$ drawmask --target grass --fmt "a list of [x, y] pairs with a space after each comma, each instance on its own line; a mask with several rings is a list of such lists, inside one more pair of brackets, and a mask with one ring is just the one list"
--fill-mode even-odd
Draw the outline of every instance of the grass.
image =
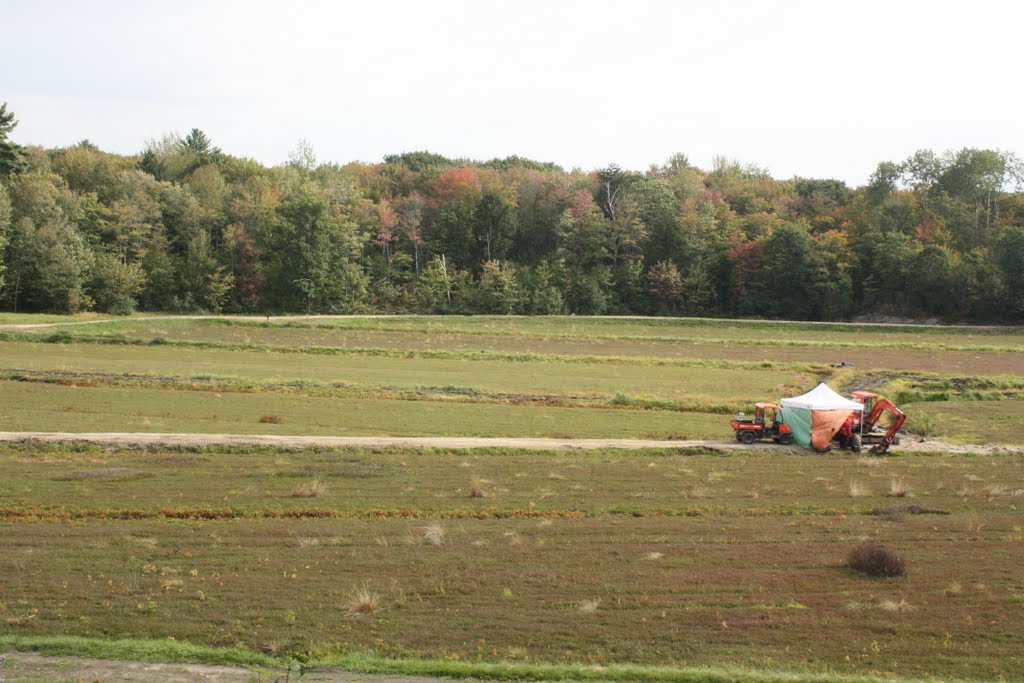
[[[223, 393], [98, 386], [86, 387], [0, 381], [0, 431], [62, 431], [85, 432], [105, 431], [325, 435], [384, 435], [407, 436], [434, 435], [495, 436], [630, 437], [684, 434], [690, 438], [728, 438], [728, 421], [722, 414], [529, 405], [390, 400], [357, 398], [344, 399], [259, 393]], [[289, 418], [284, 424], [262, 424], [258, 417], [270, 414], [287, 414]]]
[[676, 366], [648, 365], [640, 363], [608, 363], [601, 359], [576, 358], [574, 363], [550, 362], [543, 357], [516, 360], [461, 357], [441, 358], [362, 354], [332, 355], [269, 353], [265, 350], [230, 350], [169, 347], [4, 343], [3, 367], [23, 372], [66, 372], [72, 367], [83, 382], [102, 381], [105, 375], [137, 379], [224, 377], [262, 383], [269, 389], [295, 383], [360, 385], [365, 387], [440, 388], [453, 392], [558, 396], [596, 395], [607, 398], [619, 392], [662, 399], [697, 399], [720, 403], [746, 399], [751, 395], [771, 394], [778, 385], [803, 386], [814, 382], [814, 373], [804, 370], [740, 367], [707, 367], [697, 363], [681, 363]]
[[348, 605], [348, 609], [349, 613], [356, 616], [361, 615], [370, 615], [376, 613], [380, 607], [380, 597], [378, 593], [370, 591], [369, 589], [362, 588], [355, 591]]
[[321, 478], [315, 478], [296, 485], [291, 492], [291, 497], [296, 498], [314, 498], [319, 499], [326, 493], [327, 485]]
[[[531, 680], [818, 681], [965, 677], [990, 680], [1018, 667], [1021, 621], [1024, 460], [1008, 455], [907, 454], [869, 459], [841, 453], [822, 456], [770, 450], [725, 456], [708, 451], [564, 452], [325, 449], [283, 452], [265, 448], [108, 450], [73, 446], [5, 446], [0, 455], [0, 647], [94, 652], [140, 659], [192, 657], [264, 668], [302, 662], [337, 664], [361, 671]], [[804, 390], [826, 377], [839, 389], [888, 387], [910, 400], [907, 418], [955, 441], [1020, 443], [1021, 400], [984, 401], [1020, 396], [1021, 329], [931, 329], [670, 319], [436, 318], [410, 317], [264, 321], [131, 320], [4, 334], [0, 342], [0, 429], [298, 434], [460, 435], [730, 439], [727, 411]], [[867, 538], [897, 549], [912, 571], [897, 581], [875, 581], [846, 568], [848, 550]]]
[[113, 323], [5, 334], [8, 340], [51, 339], [57, 341], [87, 340], [144, 344], [158, 340], [166, 344], [189, 344], [204, 348], [256, 349], [278, 347], [314, 353], [350, 351], [359, 347], [401, 351], [464, 353], [486, 350], [491, 354], [524, 353], [546, 356], [656, 357], [665, 359], [746, 360], [792, 363], [852, 363], [856, 368], [872, 369], [889, 368], [920, 371], [936, 370], [936, 353], [942, 353], [944, 369], [963, 375], [1020, 374], [1017, 354], [1024, 349], [1024, 332], [1016, 328], [998, 331], [922, 328], [909, 333], [887, 328], [871, 328], [871, 334], [844, 327], [843, 337], [833, 338], [820, 326], [743, 323], [735, 326], [734, 333], [721, 335], [722, 328], [692, 320], [685, 328], [685, 336], [650, 335], [643, 332], [666, 323], [646, 320], [639, 328], [632, 321], [604, 320], [599, 330], [581, 319], [550, 318], [525, 323], [515, 318], [390, 317], [381, 319], [344, 319], [333, 323], [241, 324], [231, 321], [166, 320], [162, 321], [127, 320]]
[[[321, 510], [340, 518], [468, 518], [472, 517], [545, 518], [598, 517], [608, 514], [631, 516], [713, 516], [730, 510], [752, 516], [857, 514], [894, 505], [886, 490], [892, 478], [913, 478], [920, 506], [941, 509], [960, 515], [972, 514], [980, 496], [959, 496], [956, 488], [970, 477], [987, 481], [997, 474], [1009, 493], [1024, 488], [1024, 460], [1000, 456], [943, 458], [903, 455], [866, 470], [851, 457], [831, 456], [816, 462], [809, 456], [769, 452], [731, 457], [641, 451], [624, 454], [614, 451], [538, 453], [509, 451], [323, 450], [285, 452], [263, 449], [181, 451], [151, 450], [107, 451], [102, 449], [70, 450], [13, 446], [0, 449], [0, 470], [5, 474], [0, 493], [0, 514], [11, 519], [30, 511], [33, 518], [172, 518], [176, 514], [233, 511], [220, 517], [283, 517], [296, 510]], [[814, 480], [848, 481], [854, 477], [865, 482], [865, 495], [853, 499], [843, 487], [826, 488]], [[1010, 512], [1022, 497], [1007, 495], [982, 498], [985, 508]], [[301, 501], [292, 496], [293, 489], [319, 480], [320, 498]], [[471, 497], [466, 482], [474, 477], [487, 483], [487, 497]], [[75, 472], [117, 472], [117, 477], [68, 477]]]
[[[1024, 432], [1021, 427], [1024, 422], [1024, 401], [951, 401], [914, 404], [914, 414], [922, 414], [934, 435], [954, 443], [989, 443], [1024, 444]], [[907, 427], [913, 431], [915, 422], [909, 417]]]
[[[1024, 633], [1016, 597], [1021, 583], [1019, 497], [960, 497], [954, 490], [959, 481], [1024, 488], [1024, 461], [1008, 457], [902, 456], [865, 469], [853, 456], [754, 454], [732, 457], [664, 454], [371, 451], [171, 450], [118, 451], [0, 448], [0, 569], [5, 615], [36, 614], [20, 624], [0, 619], [0, 635], [166, 638], [327, 662], [364, 651], [389, 660], [428, 659], [471, 668], [514, 657], [527, 668], [541, 663], [703, 667], [732, 666], [853, 675], [878, 670], [904, 676], [995, 677]], [[844, 570], [846, 551], [866, 535], [899, 548], [913, 572], [897, 585], [870, 581]], [[868, 512], [891, 501], [884, 486], [893, 477], [913, 478], [919, 502], [949, 515], [878, 516]], [[64, 472], [114, 468], [137, 472], [135, 479], [65, 478]], [[322, 496], [308, 503], [291, 497], [291, 489], [315, 476], [327, 483]], [[819, 482], [854, 479], [873, 483], [861, 498]], [[374, 611], [351, 613], [355, 596], [361, 589], [378, 598]], [[466, 495], [470, 476], [490, 481], [487, 499]], [[889, 613], [877, 605], [905, 597], [916, 609]], [[920, 629], [921, 622], [952, 634], [949, 646]], [[967, 544], [977, 563], [948, 563]], [[882, 631], [891, 633], [880, 654], [872, 649]], [[963, 596], [947, 599], [944, 590], [956, 582]], [[873, 607], [852, 614], [844, 606], [850, 601]], [[197, 520], [203, 510], [220, 514], [220, 519]], [[972, 531], [970, 518], [985, 522]]]

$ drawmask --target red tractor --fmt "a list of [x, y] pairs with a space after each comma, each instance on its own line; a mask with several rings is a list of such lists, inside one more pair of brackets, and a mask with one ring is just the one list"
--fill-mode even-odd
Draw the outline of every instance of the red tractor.
[[735, 432], [736, 439], [745, 444], [751, 444], [756, 440], [769, 438], [782, 445], [788, 445], [792, 443], [792, 433], [789, 426], [779, 421], [780, 406], [770, 403], [756, 403], [754, 419], [743, 419], [743, 414], [734, 419], [730, 423]]
[[[856, 391], [852, 393], [853, 398], [865, 407], [859, 418], [855, 417], [853, 428], [854, 433], [859, 434], [864, 445], [872, 444], [871, 453], [883, 454], [888, 452], [890, 445], [899, 443], [898, 433], [906, 419], [906, 414], [887, 399], [881, 398], [877, 393], [866, 391]], [[890, 418], [887, 428], [878, 423], [883, 414], [888, 414]]]

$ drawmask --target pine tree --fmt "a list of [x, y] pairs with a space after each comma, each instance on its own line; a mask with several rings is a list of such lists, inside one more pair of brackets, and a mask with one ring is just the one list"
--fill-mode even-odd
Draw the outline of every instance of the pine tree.
[[22, 171], [26, 167], [25, 152], [23, 147], [7, 139], [18, 123], [13, 112], [7, 112], [7, 103], [3, 102], [0, 106], [0, 178]]

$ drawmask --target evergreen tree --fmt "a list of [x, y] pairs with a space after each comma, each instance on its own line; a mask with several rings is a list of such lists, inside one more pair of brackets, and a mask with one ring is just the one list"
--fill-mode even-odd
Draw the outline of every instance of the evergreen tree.
[[13, 112], [7, 112], [7, 103], [5, 102], [0, 105], [0, 178], [25, 170], [26, 166], [25, 152], [24, 148], [8, 139], [9, 134], [15, 129], [18, 123]]

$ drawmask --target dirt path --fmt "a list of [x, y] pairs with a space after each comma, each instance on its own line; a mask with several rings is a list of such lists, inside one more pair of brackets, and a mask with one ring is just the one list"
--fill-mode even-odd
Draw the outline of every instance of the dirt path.
[[[465, 449], [476, 448], [513, 448], [531, 450], [589, 450], [603, 448], [628, 449], [656, 449], [705, 448], [724, 451], [762, 449], [778, 452], [784, 450], [806, 452], [796, 447], [785, 448], [769, 442], [756, 443], [748, 446], [729, 440], [565, 439], [542, 438], [476, 437], [299, 436], [236, 434], [136, 433], [0, 432], [0, 443], [86, 443], [115, 448], [158, 446], [182, 447], [221, 446], [262, 446], [284, 449], [301, 449], [315, 447], [410, 448]], [[945, 451], [950, 453], [1024, 454], [1024, 446], [994, 445], [958, 445], [936, 440], [905, 437], [900, 446], [893, 448], [897, 452]]]
[[[101, 681], [105, 683], [149, 683], [156, 681], [163, 683], [246, 683], [255, 680], [285, 680], [286, 670], [259, 671], [250, 668], [177, 663], [156, 663], [61, 656], [43, 656], [32, 653], [18, 652], [0, 654], [0, 681], [11, 683], [22, 680], [62, 680]], [[364, 674], [324, 668], [303, 673], [301, 680], [322, 683], [437, 683], [450, 679], [378, 674]], [[293, 673], [290, 680], [300, 681], [298, 673]]]

